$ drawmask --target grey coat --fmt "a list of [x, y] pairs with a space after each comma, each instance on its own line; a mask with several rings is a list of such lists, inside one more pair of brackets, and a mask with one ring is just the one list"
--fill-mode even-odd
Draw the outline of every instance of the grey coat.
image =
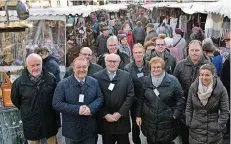
[[135, 43], [138, 41], [144, 41], [145, 40], [146, 34], [145, 29], [141, 26], [139, 27], [135, 27], [133, 31], [133, 37], [135, 41]]
[[106, 52], [107, 52], [108, 48], [107, 50], [107, 38], [108, 40], [109, 36], [106, 37], [102, 34], [98, 36], [96, 40], [94, 52], [94, 54], [98, 56]]
[[178, 79], [181, 84], [184, 91], [184, 95], [187, 101], [188, 93], [188, 91], [191, 85], [195, 80], [198, 77], [199, 73], [199, 68], [204, 64], [206, 64], [210, 62], [206, 60], [204, 60], [206, 59], [202, 56], [198, 63], [194, 65], [189, 56], [186, 59], [182, 60], [176, 65], [173, 75], [178, 78]]
[[192, 144], [222, 144], [222, 132], [224, 132], [226, 128], [226, 124], [229, 116], [229, 107], [227, 91], [226, 90], [219, 78], [215, 77], [213, 87], [213, 91], [208, 101], [207, 105], [203, 106], [200, 101], [197, 94], [198, 90], [199, 81], [198, 77], [197, 79], [191, 86], [189, 92], [186, 109], [186, 125], [189, 126], [189, 143]]
[[158, 35], [154, 30], [150, 32], [149, 32], [145, 38], [145, 42], [146, 42], [150, 40], [154, 37], [158, 37]]
[[173, 37], [173, 47], [176, 47], [178, 49], [179, 55], [179, 60], [181, 60], [187, 57], [187, 54], [186, 43], [185, 39], [180, 36], [181, 35], [177, 35]]

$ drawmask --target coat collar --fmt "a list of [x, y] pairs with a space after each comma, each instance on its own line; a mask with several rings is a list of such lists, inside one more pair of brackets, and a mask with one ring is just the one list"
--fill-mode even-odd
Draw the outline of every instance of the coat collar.
[[[164, 87], [169, 86], [171, 82], [170, 75], [165, 72], [165, 76], [164, 76], [163, 80], [159, 86], [160, 87]], [[152, 77], [150, 73], [148, 76], [147, 82], [148, 80], [148, 87], [152, 89], [154, 89], [155, 88], [153, 84], [152, 83]]]
[[[103, 71], [102, 69], [102, 75], [100, 77], [105, 80], [110, 81], [111, 81], [108, 75], [108, 73], [106, 67]], [[120, 77], [121, 71], [119, 70], [116, 71], [116, 76], [114, 77], [112, 81], [119, 81], [120, 79]]]
[[[166, 49], [164, 52], [164, 60], [165, 60], [169, 59], [170, 55], [170, 54]], [[152, 50], [152, 53], [151, 54], [153, 57], [158, 56], [159, 57], [155, 51], [156, 50]]]
[[194, 64], [191, 59], [189, 55], [186, 59], [186, 63], [185, 64], [189, 66], [200, 66], [204, 64], [208, 63], [208, 62], [202, 55], [199, 61], [194, 65]]
[[[80, 82], [78, 82], [73, 73], [70, 77], [71, 85], [75, 86], [73, 87], [78, 87], [80, 84]], [[86, 75], [84, 84], [86, 84], [88, 86], [92, 85], [91, 84], [88, 76], [87, 77]]]

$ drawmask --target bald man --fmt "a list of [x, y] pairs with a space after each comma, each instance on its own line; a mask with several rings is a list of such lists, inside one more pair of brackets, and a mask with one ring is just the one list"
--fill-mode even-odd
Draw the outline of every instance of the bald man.
[[[100, 65], [93, 63], [92, 62], [92, 50], [88, 47], [84, 47], [80, 50], [80, 54], [79, 55], [84, 57], [89, 61], [89, 65], [88, 69], [87, 76], [91, 76], [95, 73], [102, 70], [103, 69]], [[72, 75], [73, 73], [73, 67], [71, 66], [69, 67], [68, 67], [65, 73], [64, 78], [65, 78]]]
[[104, 102], [102, 107], [99, 111], [98, 119], [99, 123], [99, 132], [102, 134], [103, 144], [115, 144], [117, 141], [117, 144], [128, 144], [129, 142], [128, 134], [131, 130], [129, 112], [133, 101], [134, 95], [134, 89], [131, 75], [123, 70], [118, 69], [121, 60], [119, 55], [113, 53], [105, 55], [105, 61], [106, 69], [105, 69], [93, 75], [98, 81], [104, 98]]
[[56, 139], [55, 135], [56, 135], [58, 131], [58, 127], [57, 122], [58, 118], [55, 111], [52, 107], [53, 94], [56, 87], [55, 76], [50, 73], [42, 68], [42, 58], [38, 54], [32, 53], [26, 59], [26, 67], [23, 71], [22, 75], [14, 81], [11, 91], [11, 99], [13, 103], [20, 111], [23, 124], [23, 130], [25, 139], [28, 140], [28, 144], [39, 144], [42, 138], [46, 138], [48, 144], [56, 144]]

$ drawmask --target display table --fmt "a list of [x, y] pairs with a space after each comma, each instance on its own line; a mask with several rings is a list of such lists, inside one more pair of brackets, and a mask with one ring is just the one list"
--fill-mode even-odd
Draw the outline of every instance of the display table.
[[22, 127], [22, 123], [21, 119], [20, 112], [17, 108], [0, 108], [0, 144], [23, 144], [25, 140], [24, 139], [23, 131]]

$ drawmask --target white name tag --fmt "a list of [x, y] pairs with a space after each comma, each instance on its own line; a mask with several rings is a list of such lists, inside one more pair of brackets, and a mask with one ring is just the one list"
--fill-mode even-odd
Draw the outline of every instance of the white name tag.
[[160, 93], [159, 92], [157, 89], [155, 89], [153, 90], [157, 97], [158, 96], [159, 96]]
[[79, 102], [84, 102], [84, 94], [79, 94]]
[[110, 82], [108, 89], [111, 91], [114, 89], [115, 84], [111, 83]]
[[142, 73], [138, 73], [137, 76], [139, 78], [144, 76], [144, 75], [143, 71]]

